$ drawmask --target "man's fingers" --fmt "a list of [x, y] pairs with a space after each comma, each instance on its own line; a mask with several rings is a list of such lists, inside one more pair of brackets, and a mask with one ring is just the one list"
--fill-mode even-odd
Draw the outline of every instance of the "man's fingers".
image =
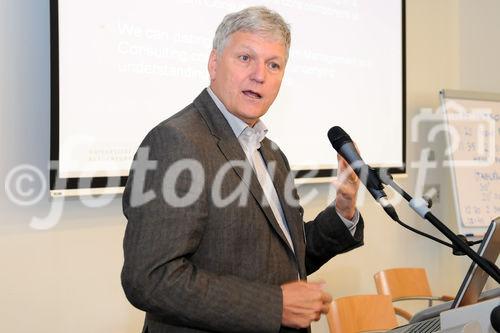
[[338, 165], [338, 176], [343, 175], [348, 167], [348, 163], [347, 162], [343, 157], [338, 154], [337, 153]]
[[357, 176], [354, 171], [343, 157], [338, 154], [337, 153], [338, 159], [338, 168], [337, 179], [342, 183], [348, 182], [349, 183], [355, 183], [359, 180]]
[[325, 304], [324, 304], [321, 310], [322, 315], [323, 314], [327, 314], [329, 312], [330, 308], [330, 302]]
[[349, 165], [347, 161], [340, 155], [338, 155], [338, 161], [340, 166], [344, 169], [348, 167]]
[[283, 307], [282, 324], [286, 326], [297, 327], [305, 327], [309, 326], [311, 322], [319, 320], [322, 313], [327, 313], [332, 299], [331, 295], [324, 291], [326, 285], [325, 281], [312, 281], [308, 282], [304, 281], [297, 281], [288, 283], [281, 286], [283, 294]]
[[332, 302], [332, 296], [329, 294], [325, 292], [323, 292], [321, 296], [321, 302], [322, 300], [323, 304], [328, 303], [328, 304]]

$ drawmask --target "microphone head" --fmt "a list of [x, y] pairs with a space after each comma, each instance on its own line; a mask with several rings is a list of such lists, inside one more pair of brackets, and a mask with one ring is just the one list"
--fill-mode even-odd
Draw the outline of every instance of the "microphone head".
[[340, 147], [346, 143], [350, 143], [353, 141], [350, 137], [342, 128], [338, 126], [333, 126], [328, 132], [328, 136], [329, 140], [336, 151], [339, 151]]

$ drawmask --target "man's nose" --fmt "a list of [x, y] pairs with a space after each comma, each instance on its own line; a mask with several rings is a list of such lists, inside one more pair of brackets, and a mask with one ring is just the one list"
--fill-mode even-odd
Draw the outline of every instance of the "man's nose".
[[265, 63], [261, 62], [256, 62], [255, 61], [254, 66], [252, 73], [251, 79], [257, 82], [258, 83], [264, 83], [266, 74], [266, 67]]

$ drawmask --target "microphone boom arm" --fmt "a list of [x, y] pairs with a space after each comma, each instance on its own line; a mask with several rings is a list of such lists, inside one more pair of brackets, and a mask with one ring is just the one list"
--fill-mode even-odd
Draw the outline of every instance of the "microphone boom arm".
[[473, 250], [460, 238], [456, 235], [442, 222], [435, 216], [432, 213], [428, 207], [426, 201], [422, 198], [413, 198], [395, 182], [387, 172], [380, 172], [379, 177], [383, 183], [390, 186], [406, 200], [409, 202], [409, 206], [419, 215], [424, 219], [428, 221], [436, 228], [447, 238], [451, 241], [453, 245], [464, 253], [498, 283], [500, 283], [500, 269], [494, 264], [486, 260], [480, 256]]

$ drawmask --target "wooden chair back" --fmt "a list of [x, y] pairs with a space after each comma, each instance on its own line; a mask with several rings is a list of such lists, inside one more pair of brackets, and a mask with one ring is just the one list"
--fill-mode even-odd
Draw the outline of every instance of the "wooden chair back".
[[394, 268], [381, 271], [374, 275], [375, 282], [378, 294], [386, 295], [390, 295], [393, 301], [405, 299], [428, 298], [432, 297], [432, 293], [428, 281], [426, 270], [423, 268]]
[[[448, 301], [453, 300], [452, 296], [445, 295], [439, 296], [433, 296], [428, 280], [427, 274], [425, 268], [393, 268], [381, 271], [375, 274], [374, 278], [378, 294], [389, 295], [393, 301], [408, 300], [428, 300], [428, 305], [432, 306], [434, 300], [441, 301]], [[397, 315], [402, 317], [409, 321], [413, 315], [409, 312], [399, 307], [394, 307]]]
[[357, 295], [355, 296], [349, 296], [336, 299], [332, 303], [327, 317], [330, 333], [354, 333], [372, 331], [386, 331], [397, 326], [397, 321], [390, 297], [385, 295]]

